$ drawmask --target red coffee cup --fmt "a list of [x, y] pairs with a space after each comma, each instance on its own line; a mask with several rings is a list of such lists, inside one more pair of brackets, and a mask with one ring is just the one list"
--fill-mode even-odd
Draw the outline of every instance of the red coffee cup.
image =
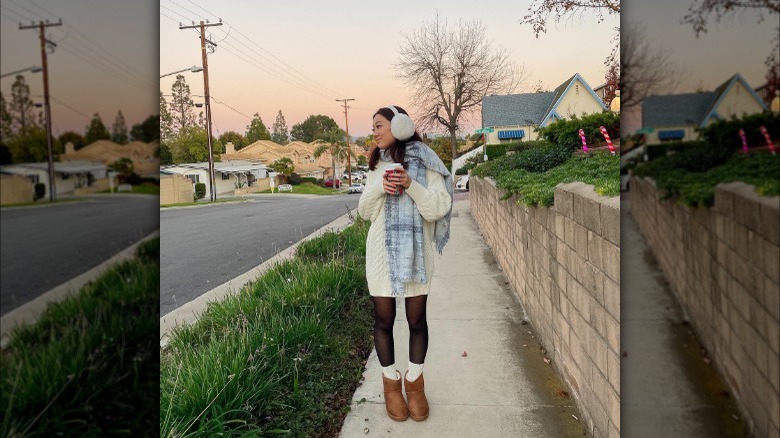
[[[399, 169], [403, 169], [403, 165], [400, 163], [394, 163], [394, 164], [385, 169], [385, 176], [387, 177], [392, 174], [397, 173]], [[401, 185], [398, 185], [397, 188], [396, 196], [399, 196], [403, 194], [403, 189], [405, 188]]]

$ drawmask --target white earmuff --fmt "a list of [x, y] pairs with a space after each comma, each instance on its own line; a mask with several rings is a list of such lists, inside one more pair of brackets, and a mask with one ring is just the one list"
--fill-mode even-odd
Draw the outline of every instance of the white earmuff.
[[386, 107], [394, 112], [394, 116], [391, 121], [391, 132], [394, 138], [401, 141], [406, 141], [414, 135], [415, 131], [415, 127], [413, 122], [407, 114], [400, 113], [393, 105]]

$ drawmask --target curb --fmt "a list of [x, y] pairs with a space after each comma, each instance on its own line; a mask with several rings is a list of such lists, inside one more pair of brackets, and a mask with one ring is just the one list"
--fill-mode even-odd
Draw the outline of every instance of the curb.
[[299, 245], [304, 242], [320, 236], [328, 231], [340, 231], [352, 223], [350, 216], [355, 218], [357, 209], [355, 208], [310, 234], [264, 262], [244, 273], [206, 292], [197, 298], [168, 313], [160, 318], [160, 349], [166, 349], [169, 339], [169, 334], [176, 326], [193, 324], [205, 310], [210, 302], [217, 302], [222, 300], [230, 294], [238, 291], [247, 284], [254, 281], [264, 274], [267, 270], [282, 261], [292, 258]]
[[0, 318], [0, 348], [5, 348], [10, 341], [9, 335], [13, 328], [35, 322], [46, 309], [49, 303], [61, 301], [78, 293], [81, 288], [102, 274], [111, 267], [121, 262], [132, 259], [134, 256], [136, 247], [141, 243], [155, 237], [159, 236], [159, 229], [144, 237], [97, 266], [45, 292], [41, 295], [8, 313]]

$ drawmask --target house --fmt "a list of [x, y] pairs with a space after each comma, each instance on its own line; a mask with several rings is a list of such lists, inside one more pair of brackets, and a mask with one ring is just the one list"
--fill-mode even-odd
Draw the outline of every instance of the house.
[[[107, 190], [115, 186], [115, 178], [116, 174], [101, 162], [81, 160], [79, 161], [72, 161], [54, 162], [54, 182], [56, 190], [55, 197], [63, 195], [77, 195]], [[21, 175], [27, 177], [32, 185], [39, 183], [44, 184], [45, 190], [44, 198], [49, 196], [49, 178], [47, 162], [36, 162], [34, 163], [23, 163], [0, 166], [2, 173], [8, 175]]]
[[608, 110], [602, 100], [577, 72], [551, 92], [485, 96], [482, 101], [482, 128], [493, 128], [493, 132], [486, 134], [486, 144], [496, 144], [517, 141], [535, 140], [539, 138], [536, 132], [537, 128], [546, 126], [560, 119], [566, 119], [587, 114], [597, 113]]
[[[266, 188], [269, 169], [261, 162], [245, 160], [231, 160], [214, 163], [214, 179], [215, 191], [217, 195], [231, 194], [230, 195], [261, 191]], [[190, 163], [169, 165], [160, 167], [159, 174], [178, 174], [188, 178], [192, 181], [194, 191], [194, 185], [203, 182], [206, 186], [206, 197], [210, 199], [209, 177], [209, 166], [207, 161], [198, 163]]]
[[122, 146], [109, 140], [98, 140], [76, 151], [74, 145], [69, 142], [65, 145], [65, 153], [59, 158], [63, 161], [96, 161], [101, 162], [108, 166], [122, 158], [128, 158], [132, 161], [135, 173], [142, 177], [159, 178], [159, 172], [160, 160], [155, 151], [159, 146], [159, 142], [155, 141], [149, 143], [134, 141]]
[[[226, 144], [226, 150], [221, 159], [225, 162], [233, 160], [249, 160], [260, 161], [266, 164], [270, 164], [281, 158], [289, 158], [293, 163], [296, 173], [303, 177], [310, 177], [323, 179], [332, 175], [333, 171], [332, 159], [330, 153], [326, 152], [315, 159], [315, 152], [317, 148], [328, 143], [320, 141], [309, 143], [298, 141], [294, 141], [286, 145], [281, 145], [269, 140], [259, 140], [237, 151], [231, 141]], [[351, 145], [356, 157], [364, 151], [356, 145]], [[337, 162], [337, 169], [344, 166]]]
[[645, 97], [642, 104], [642, 131], [647, 135], [645, 144], [654, 144], [671, 141], [687, 141], [699, 139], [696, 128], [703, 128], [718, 120], [757, 113], [767, 110], [766, 106], [749, 84], [737, 73], [711, 92], [705, 92], [652, 96]]

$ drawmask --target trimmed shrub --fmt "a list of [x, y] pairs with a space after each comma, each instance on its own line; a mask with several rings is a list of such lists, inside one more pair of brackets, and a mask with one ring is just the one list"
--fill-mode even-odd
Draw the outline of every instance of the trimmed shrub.
[[196, 183], [195, 186], [195, 200], [200, 199], [205, 197], [206, 191], [206, 187], [205, 183]]
[[321, 181], [314, 177], [301, 177], [300, 179], [301, 183], [311, 183], [316, 185], [320, 185], [319, 181]]
[[291, 173], [287, 179], [290, 184], [293, 185], [298, 185], [302, 182], [302, 178], [297, 173], [293, 172], [294, 173]]
[[587, 141], [589, 145], [605, 141], [600, 131], [600, 126], [604, 126], [612, 139], [616, 139], [620, 138], [620, 115], [607, 110], [605, 112], [587, 115], [580, 118], [576, 116], [571, 119], [559, 120], [547, 126], [537, 130], [538, 134], [545, 139], [553, 143], [568, 146], [570, 150], [574, 150], [581, 146], [581, 140], [578, 131], [583, 128]]
[[46, 192], [46, 188], [44, 183], [36, 183], [34, 186], [34, 200], [36, 201], [44, 197]]
[[772, 139], [777, 139], [780, 134], [780, 115], [774, 115], [770, 112], [765, 112], [761, 113], [749, 115], [740, 118], [733, 117], [729, 120], [719, 120], [704, 128], [699, 129], [698, 131], [702, 139], [714, 145], [720, 146], [730, 150], [739, 149], [742, 147], [742, 142], [738, 133], [739, 129], [744, 129], [747, 142], [750, 147], [761, 147], [765, 145], [765, 140], [763, 136], [760, 132], [760, 126], [764, 126]]

